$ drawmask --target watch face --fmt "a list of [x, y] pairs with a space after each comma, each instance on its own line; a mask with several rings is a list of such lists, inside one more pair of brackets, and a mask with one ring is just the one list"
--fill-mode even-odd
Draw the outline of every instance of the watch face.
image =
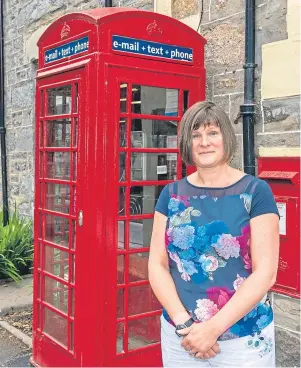
[[187, 328], [185, 324], [181, 324], [176, 326], [176, 330], [179, 330]]

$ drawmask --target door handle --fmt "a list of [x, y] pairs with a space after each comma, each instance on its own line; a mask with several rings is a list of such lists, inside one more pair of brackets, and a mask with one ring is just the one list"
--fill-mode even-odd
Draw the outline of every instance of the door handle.
[[84, 211], [80, 210], [78, 216], [78, 224], [81, 228], [83, 225], [83, 212]]

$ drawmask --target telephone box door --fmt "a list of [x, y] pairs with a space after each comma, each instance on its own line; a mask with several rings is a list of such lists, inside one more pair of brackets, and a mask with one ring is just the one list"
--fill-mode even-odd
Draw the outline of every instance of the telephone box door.
[[155, 203], [163, 187], [170, 182], [182, 178], [183, 165], [178, 154], [177, 141], [181, 116], [188, 107], [197, 101], [204, 99], [200, 85], [201, 81], [199, 76], [179, 75], [157, 72], [107, 66], [109, 92], [106, 165], [107, 186], [106, 191], [107, 204], [106, 209], [106, 273], [105, 327], [106, 337], [104, 346], [105, 366], [161, 366], [160, 333], [160, 324], [161, 306], [151, 290], [148, 280], [148, 258]]
[[[35, 215], [35, 272], [34, 309], [34, 340], [33, 363], [38, 362], [40, 366], [48, 366], [50, 360], [54, 366], [80, 366], [81, 357], [79, 353], [81, 344], [80, 337], [84, 331], [81, 325], [81, 289], [75, 270], [83, 267], [78, 262], [85, 262], [85, 254], [82, 248], [80, 225], [76, 216], [78, 208], [82, 209], [84, 204], [81, 193], [82, 180], [83, 176], [79, 168], [86, 166], [79, 164], [79, 152], [84, 152], [84, 113], [83, 108], [85, 104], [83, 99], [85, 95], [81, 92], [84, 87], [86, 71], [82, 68], [71, 72], [65, 72], [63, 76], [59, 75], [37, 79], [36, 136], [36, 174]], [[73, 319], [76, 313], [78, 320]]]

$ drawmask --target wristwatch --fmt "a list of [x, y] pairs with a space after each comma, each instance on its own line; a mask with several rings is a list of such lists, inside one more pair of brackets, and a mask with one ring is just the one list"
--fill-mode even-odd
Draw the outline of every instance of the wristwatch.
[[190, 319], [185, 322], [186, 323], [176, 325], [175, 334], [176, 332], [177, 336], [181, 337], [186, 336], [181, 334], [180, 334], [176, 331], [181, 330], [189, 327], [195, 322], [191, 317]]

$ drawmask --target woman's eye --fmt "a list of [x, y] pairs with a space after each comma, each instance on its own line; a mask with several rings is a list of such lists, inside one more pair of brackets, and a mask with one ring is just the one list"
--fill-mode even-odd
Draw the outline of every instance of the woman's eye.
[[208, 134], [213, 135], [217, 135], [219, 133], [216, 131], [212, 131]]
[[192, 137], [192, 139], [196, 139], [199, 138], [199, 134], [193, 134]]

